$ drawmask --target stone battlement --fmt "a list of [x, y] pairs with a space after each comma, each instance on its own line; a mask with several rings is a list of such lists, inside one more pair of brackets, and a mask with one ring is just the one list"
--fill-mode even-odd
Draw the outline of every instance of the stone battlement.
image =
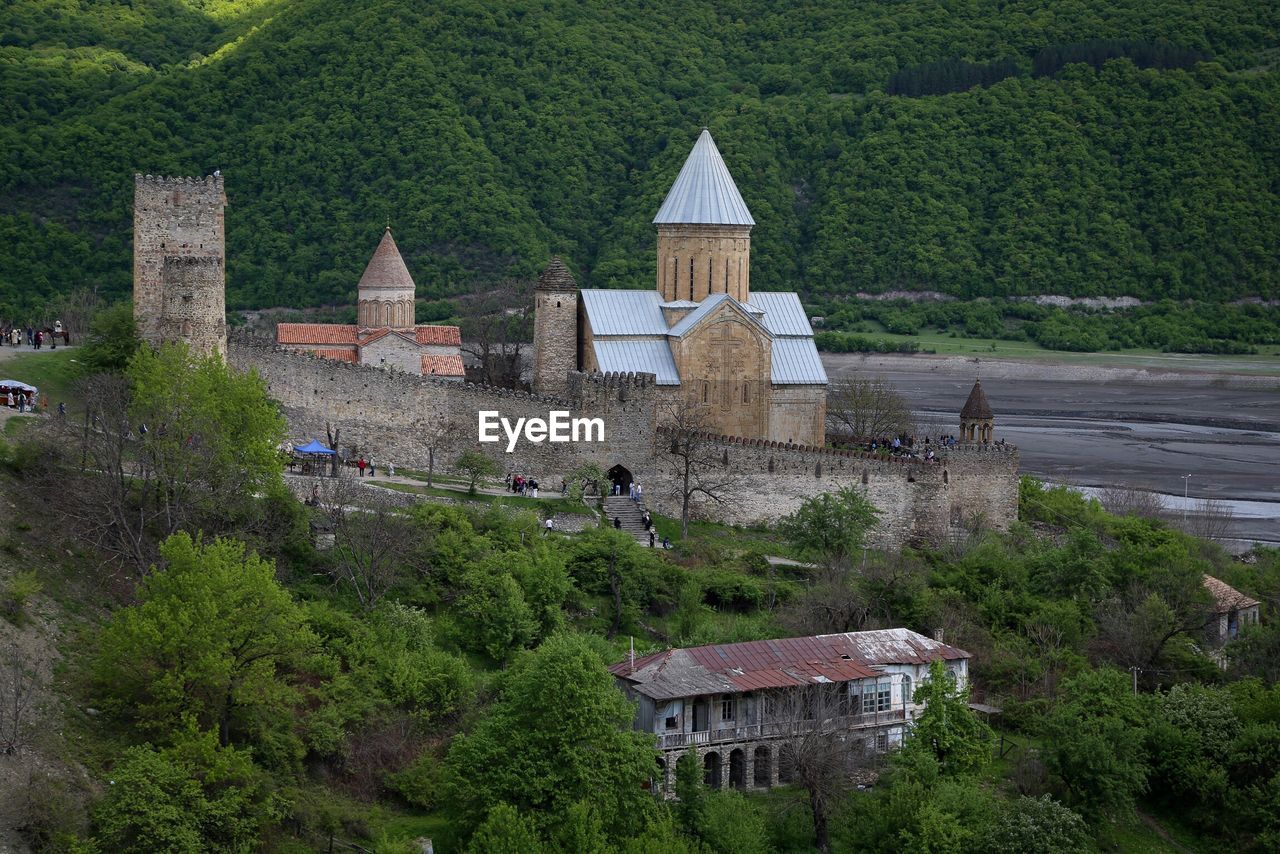
[[135, 173], [134, 177], [135, 185], [142, 185], [159, 189], [178, 189], [194, 187], [199, 185], [220, 190], [224, 187], [222, 174], [218, 174], [201, 177], [179, 176], [174, 177]]

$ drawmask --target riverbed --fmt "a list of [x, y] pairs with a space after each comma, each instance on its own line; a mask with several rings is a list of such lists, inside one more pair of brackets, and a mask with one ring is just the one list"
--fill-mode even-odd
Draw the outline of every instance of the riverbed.
[[996, 436], [1019, 446], [1023, 472], [1046, 480], [1091, 489], [1128, 486], [1159, 492], [1171, 513], [1182, 514], [1184, 488], [1190, 513], [1207, 498], [1233, 509], [1226, 545], [1239, 551], [1254, 542], [1280, 546], [1280, 376], [1206, 371], [1151, 370], [922, 356], [822, 354], [832, 381], [858, 374], [883, 376], [907, 398], [920, 422], [956, 433], [959, 411], [978, 375], [996, 416]]

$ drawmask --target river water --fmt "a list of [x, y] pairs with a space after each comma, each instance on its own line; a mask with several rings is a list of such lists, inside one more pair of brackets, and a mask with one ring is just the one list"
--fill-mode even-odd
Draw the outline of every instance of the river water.
[[[1175, 518], [1183, 512], [1185, 486], [1189, 513], [1209, 498], [1233, 511], [1225, 546], [1242, 551], [1255, 542], [1280, 546], [1280, 378], [1122, 370], [983, 361], [982, 382], [996, 417], [996, 436], [1019, 446], [1023, 471], [1051, 483], [1066, 483], [1090, 493], [1105, 487], [1128, 486], [1158, 492]], [[823, 354], [832, 380], [859, 374], [884, 376], [907, 398], [921, 421], [945, 432], [956, 432], [959, 410], [971, 388], [978, 366], [961, 359]]]

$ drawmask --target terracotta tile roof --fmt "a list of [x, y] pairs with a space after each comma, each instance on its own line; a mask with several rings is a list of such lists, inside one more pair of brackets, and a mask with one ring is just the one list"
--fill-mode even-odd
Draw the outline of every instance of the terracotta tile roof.
[[1242, 593], [1215, 577], [1206, 574], [1203, 578], [1203, 584], [1215, 601], [1216, 613], [1224, 613], [1233, 610], [1255, 607], [1259, 605], [1258, 601]]
[[460, 327], [451, 326], [421, 325], [416, 327], [416, 339], [418, 344], [423, 345], [457, 346], [461, 345]]
[[895, 629], [715, 645], [683, 649], [672, 649], [638, 658], [632, 667], [628, 660], [609, 667], [613, 674], [636, 684], [636, 691], [656, 699], [665, 699], [798, 686], [827, 682], [842, 682], [876, 676], [873, 667], [890, 664], [923, 664], [936, 660], [969, 659], [969, 653], [900, 627]]
[[421, 357], [421, 369], [423, 375], [430, 375], [454, 377], [462, 377], [466, 375], [461, 355], [432, 355], [428, 354]]
[[317, 348], [310, 351], [320, 357], [333, 360], [354, 363], [359, 363], [359, 355], [356, 350], [331, 348]]
[[358, 284], [358, 291], [363, 291], [368, 289], [405, 291], [414, 292], [415, 285], [406, 267], [388, 227], [367, 266]]
[[387, 327], [379, 327], [377, 328], [369, 328], [360, 330], [359, 345], [362, 347], [367, 346], [385, 337], [390, 334], [394, 334], [411, 343], [416, 343], [414, 337], [405, 330], [395, 329]]
[[357, 343], [357, 327], [353, 324], [285, 323], [277, 323], [277, 343], [283, 345], [353, 345]]
[[961, 418], [985, 420], [993, 418], [993, 413], [979, 380], [975, 380], [973, 388], [960, 413]]

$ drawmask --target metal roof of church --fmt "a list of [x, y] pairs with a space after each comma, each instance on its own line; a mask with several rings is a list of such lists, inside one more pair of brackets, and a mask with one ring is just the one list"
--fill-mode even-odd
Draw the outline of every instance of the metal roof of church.
[[680, 385], [679, 375], [668, 342], [663, 338], [638, 338], [594, 340], [593, 347], [601, 372], [636, 372], [651, 373], [656, 375], [656, 385]]
[[591, 329], [594, 335], [667, 335], [667, 325], [661, 310], [662, 296], [655, 290], [619, 290], [585, 289], [580, 292], [584, 308], [591, 322]]
[[708, 130], [704, 127], [653, 221], [654, 224], [703, 224], [751, 226], [755, 223]]
[[388, 225], [378, 246], [370, 260], [358, 284], [358, 290], [372, 289], [383, 290], [415, 290], [415, 285], [399, 252]]
[[812, 338], [788, 337], [774, 337], [771, 347], [771, 382], [775, 384], [788, 385], [828, 385], [828, 378], [814, 342]]
[[754, 307], [764, 311], [764, 326], [774, 335], [812, 337], [813, 331], [797, 293], [792, 292], [752, 292], [749, 296], [748, 303]]

